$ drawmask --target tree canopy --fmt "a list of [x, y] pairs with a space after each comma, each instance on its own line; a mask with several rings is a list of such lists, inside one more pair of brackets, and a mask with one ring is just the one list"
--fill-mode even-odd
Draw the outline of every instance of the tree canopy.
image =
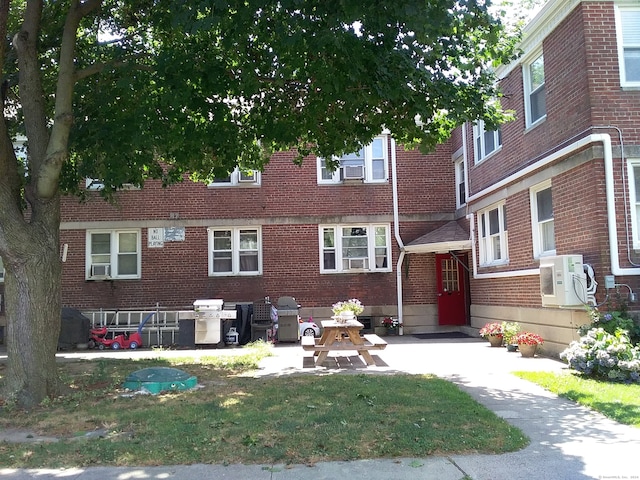
[[[356, 150], [387, 126], [401, 143], [420, 143], [427, 149], [446, 138], [454, 125], [483, 116], [490, 125], [498, 119], [488, 100], [495, 96], [495, 83], [489, 67], [512, 52], [498, 22], [488, 16], [483, 2], [459, 2], [450, 0], [378, 2], [277, 1], [187, 2], [151, 0], [139, 2], [104, 2], [101, 11], [82, 20], [77, 38], [73, 127], [70, 140], [71, 161], [65, 164], [64, 187], [72, 190], [84, 176], [105, 179], [107, 184], [142, 183], [147, 176], [160, 177], [171, 183], [188, 171], [198, 177], [224, 173], [237, 163], [249, 167], [260, 167], [274, 151], [297, 148], [300, 157], [313, 152], [325, 157]], [[51, 73], [55, 78], [57, 67], [54, 53]], [[424, 122], [416, 126], [416, 115]]]
[[[0, 127], [0, 251], [6, 270], [5, 296], [8, 321], [9, 369], [5, 389], [25, 406], [56, 392], [55, 372], [52, 366], [59, 326], [61, 268], [59, 254], [60, 194], [66, 192], [80, 194], [84, 177], [103, 180], [106, 195], [126, 183], [142, 185], [147, 178], [160, 178], [167, 184], [183, 179], [187, 173], [197, 180], [226, 175], [233, 167], [260, 168], [275, 151], [296, 149], [298, 163], [311, 153], [330, 159], [332, 155], [355, 151], [387, 127], [399, 143], [429, 149], [446, 138], [454, 127], [466, 121], [482, 119], [490, 130], [505, 118], [494, 99], [499, 95], [491, 67], [511, 59], [514, 44], [482, 0], [401, 0], [370, 2], [343, 0], [135, 0], [0, 0], [0, 34], [7, 40], [1, 44], [3, 117]], [[17, 156], [12, 144], [18, 134], [26, 136], [27, 159]]]

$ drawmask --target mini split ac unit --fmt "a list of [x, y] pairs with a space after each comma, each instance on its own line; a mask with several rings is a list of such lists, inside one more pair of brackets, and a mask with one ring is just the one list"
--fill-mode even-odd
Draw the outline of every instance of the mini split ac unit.
[[91, 277], [101, 277], [105, 278], [110, 276], [110, 264], [92, 264], [91, 267]]
[[582, 308], [587, 304], [587, 280], [583, 265], [583, 256], [577, 255], [563, 255], [540, 258], [540, 291], [543, 306], [548, 307]]
[[346, 165], [342, 167], [343, 173], [343, 180], [358, 179], [364, 179], [364, 165], [350, 166], [346, 166]]

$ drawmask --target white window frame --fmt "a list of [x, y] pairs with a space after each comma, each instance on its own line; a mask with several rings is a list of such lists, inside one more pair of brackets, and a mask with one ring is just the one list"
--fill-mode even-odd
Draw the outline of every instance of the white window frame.
[[[474, 153], [474, 157], [475, 163], [479, 163], [502, 149], [502, 138], [501, 129], [499, 128], [493, 131], [486, 131], [484, 121], [480, 120], [473, 125]], [[493, 149], [489, 150], [490, 146], [488, 141], [490, 138], [493, 142]]]
[[551, 224], [555, 231], [553, 211], [550, 219], [539, 220], [538, 203], [538, 194], [547, 190], [551, 191], [552, 185], [550, 179], [535, 186], [530, 189], [530, 199], [531, 217], [532, 229], [533, 251], [534, 258], [539, 258], [543, 256], [554, 255], [556, 254], [555, 242], [555, 235], [554, 238], [554, 244], [552, 249], [544, 250], [544, 237], [543, 230], [546, 224]]
[[[319, 225], [319, 261], [321, 274], [352, 273], [392, 272], [392, 264], [391, 231], [390, 224], [371, 223], [373, 224], [343, 224]], [[348, 258], [343, 255], [344, 248], [349, 248], [344, 245], [343, 229], [362, 229], [366, 229], [367, 243], [367, 256]], [[376, 260], [376, 249], [385, 249], [386, 265], [378, 266]], [[325, 268], [324, 254], [333, 252], [335, 261], [335, 268]], [[385, 245], [376, 245], [376, 230], [380, 228], [384, 228], [384, 239]], [[333, 245], [325, 245], [325, 231], [332, 236]]]
[[[105, 189], [105, 184], [100, 180], [87, 177], [85, 180], [85, 186], [86, 190], [91, 191], [99, 191]], [[131, 183], [125, 183], [118, 190], [139, 190], [141, 188]]]
[[228, 181], [219, 181], [208, 183], [208, 188], [224, 188], [242, 186], [259, 186], [261, 183], [261, 172], [257, 170], [250, 170], [253, 175], [248, 175], [243, 171], [242, 173], [238, 167], [237, 167], [230, 173]]
[[[262, 275], [262, 235], [260, 226], [247, 226], [235, 227], [222, 226], [218, 227], [208, 227], [208, 275], [213, 277], [224, 276], [257, 276]], [[232, 263], [231, 271], [217, 272], [214, 271], [214, 258], [213, 254], [214, 248], [214, 232], [229, 232], [231, 239], [231, 249], [229, 251], [231, 255]], [[257, 270], [245, 271], [241, 271], [241, 251], [256, 251], [257, 255]], [[255, 231], [257, 238], [257, 249], [242, 250], [240, 241], [241, 233], [246, 231]]]
[[[364, 168], [364, 175], [362, 179], [363, 183], [387, 183], [389, 179], [389, 160], [388, 155], [389, 144], [387, 135], [381, 135], [374, 138], [372, 143], [362, 148], [362, 164]], [[341, 166], [332, 172], [328, 172], [324, 166], [325, 162], [323, 158], [317, 157], [317, 184], [338, 184], [344, 182], [343, 167]], [[382, 153], [382, 157], [375, 156], [375, 160], [382, 160], [383, 166], [383, 178], [374, 178], [374, 170], [373, 165], [374, 155], [373, 142], [381, 141]], [[343, 157], [334, 157], [337, 161], [342, 162]]]
[[466, 205], [466, 201], [468, 197], [467, 182], [467, 172], [466, 165], [464, 159], [462, 155], [454, 161], [455, 175], [456, 201], [456, 207], [459, 208]]
[[[109, 264], [109, 279], [141, 279], [141, 229], [96, 229], [96, 230], [86, 230], [85, 280], [103, 279], [105, 276], [97, 275], [92, 275], [92, 258], [93, 254], [91, 248], [92, 244], [91, 239], [93, 234], [110, 234], [110, 257], [109, 262], [104, 262], [100, 264]], [[120, 234], [132, 234], [136, 234], [136, 252], [126, 252], [137, 256], [136, 268], [137, 274], [120, 274], [118, 271], [119, 237]]]
[[[531, 71], [531, 66], [539, 60], [542, 60], [543, 76], [544, 78], [544, 56], [542, 50], [539, 50], [533, 55], [529, 57], [529, 60], [523, 63], [524, 96], [526, 124], [527, 128], [534, 126], [544, 121], [547, 115], [546, 94], [545, 86], [547, 80], [543, 78], [543, 82], [534, 89], [532, 84]], [[545, 100], [544, 113], [537, 118], [533, 118], [532, 101], [534, 95], [541, 92], [545, 92]]]
[[640, 185], [636, 185], [634, 171], [635, 168], [640, 169], [640, 158], [631, 158], [627, 160], [627, 166], [629, 197], [631, 216], [632, 237], [633, 241], [633, 248], [636, 250], [640, 249], [640, 195], [637, 195], [635, 191], [640, 190]]
[[[615, 6], [616, 29], [617, 37], [619, 67], [621, 87], [640, 88], [640, 77], [634, 80], [627, 80], [627, 67], [626, 63], [625, 50], [634, 50], [638, 56], [635, 60], [640, 64], [640, 8], [635, 0], [634, 1]], [[635, 67], [640, 69], [640, 65]], [[637, 24], [632, 23], [635, 20]]]
[[[506, 227], [505, 208], [505, 202], [503, 201], [477, 212], [480, 264], [482, 266], [504, 265], [508, 263], [508, 231]], [[492, 225], [490, 212], [497, 210], [498, 231], [492, 234], [490, 227]], [[496, 239], [501, 256], [497, 256], [495, 245]]]

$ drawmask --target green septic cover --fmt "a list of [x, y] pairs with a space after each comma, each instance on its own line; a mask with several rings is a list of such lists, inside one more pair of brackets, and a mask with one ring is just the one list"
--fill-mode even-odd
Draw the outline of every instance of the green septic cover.
[[157, 394], [164, 391], [187, 390], [195, 387], [197, 383], [197, 378], [179, 369], [164, 367], [152, 367], [136, 371], [130, 374], [125, 380], [123, 386], [130, 390], [145, 390], [153, 394]]

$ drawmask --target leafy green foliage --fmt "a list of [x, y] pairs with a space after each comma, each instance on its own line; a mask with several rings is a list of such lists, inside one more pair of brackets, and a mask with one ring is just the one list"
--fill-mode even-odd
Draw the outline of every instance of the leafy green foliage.
[[[500, 24], [488, 14], [483, 3], [442, 0], [427, 2], [408, 0], [372, 4], [291, 0], [275, 2], [247, 1], [188, 3], [162, 0], [133, 12], [120, 2], [108, 2], [100, 17], [90, 22], [79, 39], [79, 71], [104, 61], [105, 67], [78, 82], [75, 97], [75, 121], [71, 139], [71, 161], [65, 167], [65, 188], [75, 191], [80, 177], [104, 178], [109, 188], [127, 183], [142, 184], [147, 177], [162, 178], [167, 184], [180, 180], [189, 172], [196, 181], [224, 176], [238, 164], [245, 168], [261, 168], [274, 151], [297, 149], [299, 162], [312, 153], [330, 159], [332, 155], [355, 151], [388, 127], [400, 143], [431, 149], [462, 122], [482, 117], [490, 128], [506, 118], [490, 100], [498, 96], [490, 66], [509, 60], [513, 41], [504, 35]], [[116, 37], [110, 42], [94, 43], [107, 27]]]
[[638, 344], [640, 330], [623, 305], [620, 310], [612, 310], [603, 314], [596, 308], [590, 309], [589, 314], [593, 323], [581, 326], [579, 330], [581, 337], [579, 341], [574, 341], [560, 354], [560, 358], [566, 361], [571, 368], [588, 376], [615, 381], [640, 382], [640, 348]]

